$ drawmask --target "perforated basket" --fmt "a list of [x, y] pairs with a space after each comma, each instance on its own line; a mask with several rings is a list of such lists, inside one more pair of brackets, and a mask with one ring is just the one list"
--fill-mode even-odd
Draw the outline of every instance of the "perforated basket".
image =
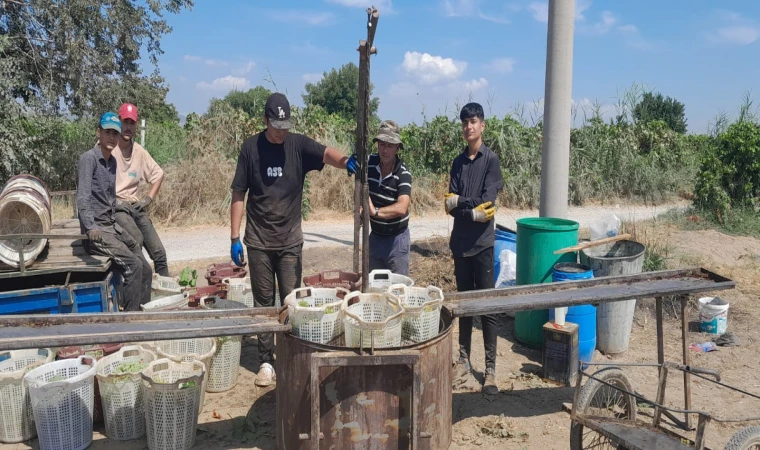
[[296, 289], [284, 299], [288, 309], [292, 335], [308, 341], [322, 344], [337, 343], [343, 333], [343, 306], [344, 298], [349, 294], [348, 290], [341, 288], [318, 288], [308, 287]]
[[152, 362], [142, 373], [142, 377], [145, 396], [145, 413], [147, 442], [149, 450], [184, 450], [192, 448], [195, 442], [199, 408], [202, 403], [203, 391], [202, 386], [205, 375], [205, 366], [200, 361], [178, 362], [167, 359], [159, 359]]
[[250, 277], [243, 278], [226, 278], [221, 281], [227, 286], [227, 296], [229, 300], [241, 302], [248, 307], [254, 307], [254, 303], [252, 291], [252, 287]]
[[406, 276], [393, 273], [388, 270], [374, 270], [369, 273], [368, 278], [368, 284], [367, 293], [379, 293], [386, 292], [391, 285], [402, 284], [408, 286], [413, 286], [414, 282], [412, 279]]
[[23, 378], [26, 373], [43, 364], [53, 361], [54, 353], [51, 349], [29, 349], [0, 352], [0, 442], [7, 443], [17, 443], [32, 439], [36, 434], [34, 420], [28, 391], [23, 382]]
[[162, 276], [158, 274], [154, 273], [152, 278], [151, 287], [154, 290], [173, 293], [178, 294], [182, 292], [182, 286], [180, 286], [178, 277], [172, 277]]
[[75, 359], [67, 359], [47, 363], [27, 373], [23, 380], [29, 391], [39, 442], [40, 450], [82, 450], [91, 445], [93, 434], [94, 381], [96, 370], [94, 357], [80, 356]]
[[[226, 336], [216, 338], [216, 351], [211, 360], [206, 388], [206, 392], [223, 392], [234, 388], [237, 382], [242, 346], [242, 336]], [[201, 299], [200, 303], [201, 309], [242, 309], [247, 307], [242, 303], [230, 300], [216, 299], [214, 303], [206, 304], [205, 299]]]
[[[212, 338], [199, 338], [197, 339], [186, 339], [162, 341], [156, 341], [156, 351], [159, 357], [166, 358], [176, 362], [191, 362], [195, 360], [203, 363], [204, 368], [210, 367], [211, 360], [217, 350], [216, 339]], [[198, 413], [200, 414], [204, 404], [205, 394], [209, 376], [208, 371], [204, 369], [204, 373], [201, 396]]]
[[344, 306], [344, 315], [345, 343], [346, 347], [380, 348], [389, 347], [396, 347], [401, 345], [402, 329], [402, 322], [404, 310], [395, 296], [389, 293], [371, 293], [365, 294], [354, 292], [345, 297]]
[[143, 311], [151, 311], [149, 312], [175, 310], [187, 306], [189, 300], [188, 297], [189, 296], [188, 292], [182, 293], [156, 299], [142, 305], [140, 305]]
[[396, 296], [404, 309], [404, 315], [402, 329], [402, 340], [418, 343], [431, 339], [438, 334], [440, 321], [440, 312], [444, 297], [441, 289], [430, 285], [426, 288], [402, 285], [393, 285], [387, 291]]
[[[96, 375], [99, 387], [107, 437], [113, 440], [126, 440], [137, 439], [143, 436], [145, 431], [144, 391], [140, 373], [151, 362], [156, 359], [156, 354], [137, 345], [123, 347], [117, 352], [98, 360], [96, 368]], [[124, 367], [128, 365], [133, 367]]]

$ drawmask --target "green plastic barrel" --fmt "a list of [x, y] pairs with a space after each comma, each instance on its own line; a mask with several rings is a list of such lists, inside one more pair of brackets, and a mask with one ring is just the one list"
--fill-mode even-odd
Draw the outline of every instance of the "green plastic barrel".
[[[551, 283], [554, 264], [565, 262], [576, 262], [577, 256], [575, 252], [555, 255], [554, 251], [567, 247], [577, 245], [579, 224], [574, 221], [564, 219], [539, 217], [541, 218], [526, 218], [517, 220], [517, 252], [516, 285]], [[534, 310], [515, 313], [515, 338], [523, 345], [534, 348], [540, 348], [543, 340], [543, 326], [548, 320], [548, 310]]]

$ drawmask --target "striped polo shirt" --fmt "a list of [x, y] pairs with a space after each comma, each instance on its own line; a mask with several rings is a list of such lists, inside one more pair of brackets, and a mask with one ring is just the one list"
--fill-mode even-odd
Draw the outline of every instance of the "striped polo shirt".
[[[401, 195], [411, 196], [412, 180], [411, 174], [398, 156], [393, 171], [384, 178], [381, 174], [379, 155], [373, 154], [369, 156], [368, 167], [368, 174], [369, 194], [375, 208], [381, 208], [396, 203]], [[395, 235], [403, 231], [408, 227], [409, 217], [408, 210], [405, 216], [386, 220], [370, 217], [371, 231], [380, 235]]]

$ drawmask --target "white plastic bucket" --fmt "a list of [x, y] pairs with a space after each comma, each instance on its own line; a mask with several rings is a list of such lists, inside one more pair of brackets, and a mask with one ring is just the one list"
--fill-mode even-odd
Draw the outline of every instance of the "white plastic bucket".
[[703, 297], [698, 300], [699, 310], [700, 330], [707, 333], [721, 335], [725, 333], [727, 329], [728, 313], [729, 305], [727, 301], [722, 302], [726, 304], [711, 304], [717, 297]]
[[554, 321], [556, 325], [563, 326], [565, 325], [565, 321], [567, 310], [568, 312], [568, 307], [559, 307], [554, 309], [555, 314], [555, 318]]

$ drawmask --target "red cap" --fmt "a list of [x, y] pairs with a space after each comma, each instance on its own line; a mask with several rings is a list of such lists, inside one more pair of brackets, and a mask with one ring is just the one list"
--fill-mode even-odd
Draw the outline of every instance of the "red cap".
[[138, 115], [138, 111], [136, 106], [129, 103], [125, 103], [120, 106], [119, 112], [119, 118], [123, 120], [124, 119], [131, 119], [137, 122]]

